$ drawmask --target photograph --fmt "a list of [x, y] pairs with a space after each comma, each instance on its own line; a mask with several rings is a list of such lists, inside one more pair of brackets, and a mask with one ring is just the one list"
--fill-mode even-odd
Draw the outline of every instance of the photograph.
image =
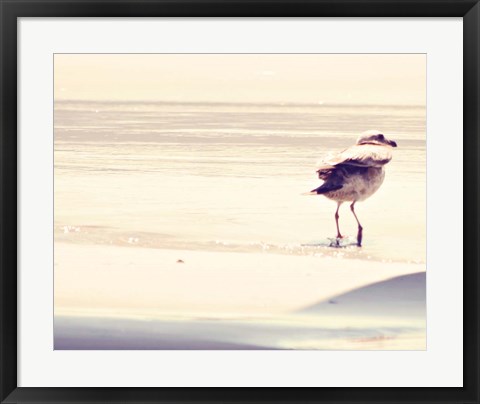
[[427, 55], [423, 53], [308, 54], [202, 53], [57, 53], [53, 55], [54, 204], [53, 295], [54, 309], [54, 350], [233, 350], [422, 351], [427, 349], [426, 273], [427, 167], [426, 143]]

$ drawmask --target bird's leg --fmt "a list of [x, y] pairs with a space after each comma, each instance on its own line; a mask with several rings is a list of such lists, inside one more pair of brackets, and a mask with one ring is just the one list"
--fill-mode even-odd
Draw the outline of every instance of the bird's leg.
[[362, 234], [363, 228], [360, 223], [355, 212], [354, 207], [356, 201], [353, 201], [351, 205], [350, 204], [350, 208], [356, 220], [358, 225], [357, 242], [357, 246], [361, 246], [363, 234], [363, 232]]
[[339, 220], [339, 209], [341, 205], [342, 202], [338, 202], [337, 207], [337, 209], [335, 213], [335, 218], [337, 230], [337, 239], [339, 239], [343, 238], [343, 237], [340, 232], [338, 218]]

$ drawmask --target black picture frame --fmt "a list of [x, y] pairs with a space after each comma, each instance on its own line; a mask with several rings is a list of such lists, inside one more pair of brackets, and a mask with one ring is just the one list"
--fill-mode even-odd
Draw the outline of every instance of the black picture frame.
[[[0, 399], [2, 403], [89, 403], [108, 402], [177, 403], [184, 402], [207, 403], [258, 403], [262, 402], [295, 403], [479, 403], [479, 335], [478, 298], [479, 286], [478, 269], [479, 242], [478, 238], [479, 142], [479, 27], [480, 7], [477, 0], [283, 0], [105, 0], [101, 1], [81, 0], [0, 0], [1, 26], [1, 132], [0, 140], [1, 160], [1, 231], [0, 256], [1, 260], [0, 377]], [[463, 17], [463, 116], [464, 172], [463, 176], [464, 196], [464, 354], [463, 359], [464, 387], [460, 388], [217, 388], [37, 388], [17, 387], [17, 69], [17, 17], [179, 17], [197, 17]]]

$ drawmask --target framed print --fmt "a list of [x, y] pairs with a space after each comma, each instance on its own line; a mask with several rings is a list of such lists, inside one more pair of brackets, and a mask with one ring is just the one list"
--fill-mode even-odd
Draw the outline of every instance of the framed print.
[[1, 402], [333, 402], [478, 403], [478, 314], [477, 310], [478, 188], [478, 2], [380, 2], [223, 3], [148, 2], [2, 2], [2, 231]]

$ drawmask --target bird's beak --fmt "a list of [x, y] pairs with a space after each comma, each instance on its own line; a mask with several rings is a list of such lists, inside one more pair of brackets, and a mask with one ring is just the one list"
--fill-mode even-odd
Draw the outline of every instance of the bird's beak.
[[388, 143], [389, 145], [393, 147], [397, 147], [397, 143], [394, 141], [390, 140]]

